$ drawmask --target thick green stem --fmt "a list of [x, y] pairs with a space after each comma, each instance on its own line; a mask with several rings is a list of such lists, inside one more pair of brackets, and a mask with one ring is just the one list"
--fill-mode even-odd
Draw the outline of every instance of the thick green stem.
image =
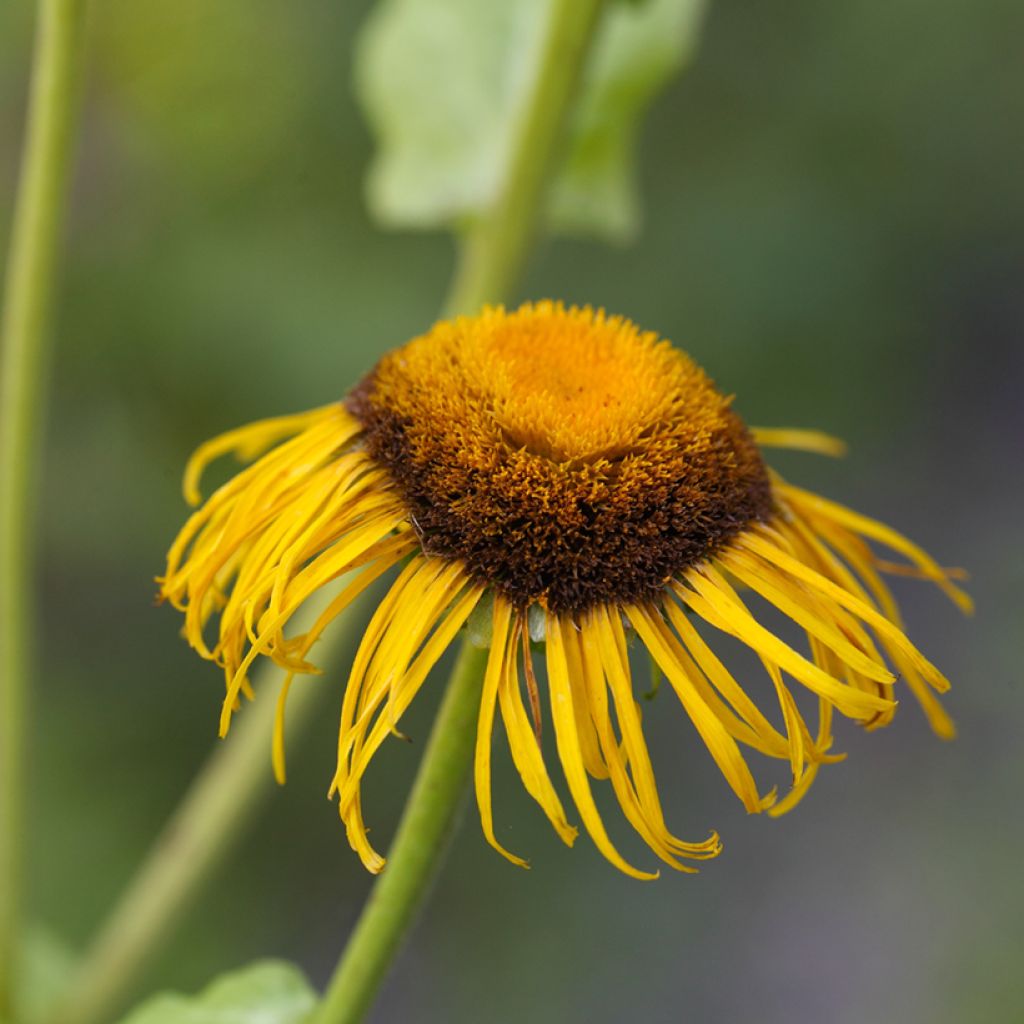
[[[204, 886], [233, 849], [245, 828], [274, 790], [270, 754], [276, 703], [274, 696], [283, 672], [266, 661], [253, 678], [258, 699], [240, 714], [226, 741], [219, 743], [198, 774], [98, 934], [51, 1019], [52, 1024], [105, 1024], [122, 1007], [140, 976], [198, 898]], [[286, 721], [288, 741], [293, 742], [312, 718], [332, 684], [322, 678], [299, 678], [292, 687]], [[358, 605], [348, 611], [318, 647], [318, 660], [328, 668], [354, 639], [355, 624], [361, 619]], [[325, 597], [302, 612], [295, 625], [300, 633], [315, 620]]]
[[557, 158], [575, 93], [602, 7], [602, 0], [553, 0], [546, 34], [537, 59], [536, 72], [514, 130], [512, 147], [501, 185], [492, 204], [472, 226], [461, 248], [458, 268], [445, 307], [446, 315], [475, 314], [484, 303], [505, 301], [511, 284], [518, 279], [543, 212], [544, 192], [553, 163]]
[[46, 323], [50, 307], [77, 114], [76, 88], [82, 47], [84, 0], [42, 0], [39, 10], [23, 160], [13, 222], [0, 329], [0, 1017], [12, 1014], [21, 898], [24, 891], [23, 850], [26, 827], [24, 796], [27, 710], [33, 627], [33, 586], [35, 466], [44, 416], [46, 372]]
[[468, 781], [475, 744], [476, 725], [487, 652], [474, 647], [467, 636], [460, 651], [384, 871], [375, 886], [313, 1020], [314, 1024], [354, 1024], [364, 1017], [436, 873]]

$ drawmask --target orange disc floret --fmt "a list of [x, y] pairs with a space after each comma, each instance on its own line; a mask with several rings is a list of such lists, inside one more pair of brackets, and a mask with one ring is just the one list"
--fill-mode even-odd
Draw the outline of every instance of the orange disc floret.
[[688, 356], [626, 319], [590, 309], [542, 301], [508, 312], [499, 307], [447, 322], [386, 356], [349, 396], [346, 405], [363, 426], [363, 443], [370, 456], [386, 466], [402, 494], [426, 552], [462, 560], [473, 579], [491, 586], [518, 607], [537, 601], [556, 611], [581, 611], [603, 603], [648, 600], [664, 588], [666, 581], [707, 556], [753, 521], [768, 521], [774, 508], [769, 477], [756, 445], [729, 401]]

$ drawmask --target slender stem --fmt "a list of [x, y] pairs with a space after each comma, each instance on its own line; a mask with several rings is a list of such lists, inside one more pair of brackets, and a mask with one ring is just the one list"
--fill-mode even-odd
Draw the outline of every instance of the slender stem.
[[24, 151], [10, 243], [0, 335], [0, 1017], [11, 1014], [23, 876], [25, 739], [32, 640], [35, 466], [44, 416], [47, 357], [45, 341], [78, 106], [76, 92], [82, 45], [84, 0], [42, 0], [39, 8]]
[[484, 303], [504, 301], [511, 283], [518, 279], [542, 214], [545, 188], [564, 135], [564, 129], [602, 6], [602, 0], [553, 0], [534, 78], [514, 130], [512, 149], [502, 182], [494, 201], [471, 228], [460, 249], [460, 259], [445, 307], [446, 315], [475, 314]]
[[[384, 871], [374, 887], [311, 1024], [357, 1024], [364, 1019], [435, 875], [470, 775], [486, 652], [475, 649], [467, 637], [463, 644]], [[516, 128], [503, 183], [494, 202], [468, 234], [460, 253], [460, 261], [444, 307], [447, 316], [475, 313], [483, 303], [504, 300], [519, 275], [539, 221], [547, 181], [602, 6], [602, 0], [553, 0], [535, 74]]]
[[[275, 688], [283, 673], [270, 662], [265, 662], [253, 678], [258, 699], [241, 713], [226, 742], [219, 742], [151, 848], [150, 852], [103, 925], [51, 1019], [52, 1024], [105, 1024], [121, 1009], [143, 969], [151, 961], [198, 898], [204, 886], [227, 857], [258, 810], [274, 790], [270, 755], [272, 730], [276, 711]], [[286, 721], [287, 738], [291, 743], [310, 721], [331, 688], [325, 679], [298, 679], [291, 690]], [[318, 659], [329, 667], [352, 641], [355, 625], [361, 618], [358, 605], [347, 612], [320, 644]], [[321, 605], [316, 602], [295, 621], [299, 633], [313, 623]]]
[[463, 642], [383, 874], [379, 877], [311, 1024], [353, 1024], [363, 1019], [436, 873], [467, 784], [475, 743], [476, 725], [487, 652], [474, 647], [467, 637]]

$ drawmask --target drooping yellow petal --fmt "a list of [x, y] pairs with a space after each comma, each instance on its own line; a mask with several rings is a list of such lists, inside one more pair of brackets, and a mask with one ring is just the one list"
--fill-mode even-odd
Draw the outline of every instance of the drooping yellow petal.
[[730, 573], [832, 649], [844, 661], [867, 678], [888, 684], [894, 682], [894, 676], [882, 662], [874, 660], [847, 640], [827, 619], [808, 608], [799, 591], [777, 572], [773, 577], [763, 569], [763, 565], [745, 557], [742, 551], [727, 551], [719, 554], [718, 560]]
[[[653, 620], [671, 657], [675, 659], [697, 692], [700, 699], [721, 723], [733, 738], [742, 743], [770, 756], [776, 752], [773, 742], [765, 742], [747, 722], [735, 714], [731, 707], [723, 700], [677, 636], [659, 616]], [[674, 623], [675, 619], [683, 617], [681, 611], [669, 597], [663, 601], [661, 610]]]
[[[359, 735], [353, 748], [351, 773], [340, 793], [340, 799], [343, 807], [368, 766], [374, 754], [384, 740], [394, 729], [433, 667], [451, 644], [479, 601], [483, 588], [477, 584], [470, 584], [455, 602], [410, 664], [391, 683], [386, 710], [378, 715], [364, 742]], [[452, 596], [458, 588], [452, 587]], [[370, 705], [366, 713], [373, 711]]]
[[607, 765], [612, 786], [624, 816], [657, 856], [676, 870], [693, 874], [697, 869], [678, 860], [676, 853], [653, 827], [645, 815], [627, 768], [627, 758], [615, 735], [609, 710], [604, 672], [595, 645], [582, 639], [587, 624], [581, 623], [579, 632], [569, 632], [564, 636], [567, 648], [574, 645], [580, 647], [579, 656], [581, 675], [574, 678], [574, 682], [582, 683], [596, 730], [604, 761]]
[[[248, 671], [255, 659], [262, 654], [274, 654], [272, 647], [279, 631], [298, 607], [298, 602], [280, 612], [277, 617], [262, 628], [259, 636], [253, 637], [250, 648], [236, 668], [230, 681], [222, 708], [221, 735], [226, 735], [230, 722], [231, 713], [240, 690], [246, 681]], [[372, 524], [368, 529], [355, 531], [353, 537], [347, 541], [345, 548], [348, 557], [345, 565], [350, 565], [353, 559], [380, 540], [393, 529], [395, 524], [389, 520]], [[284, 667], [291, 669], [297, 667], [284, 658]]]
[[655, 609], [637, 605], [628, 605], [625, 610], [630, 622], [654, 657], [675, 691], [688, 715], [728, 783], [750, 813], [760, 812], [774, 800], [774, 793], [761, 798], [752, 775], [733, 738], [719, 719], [702, 699], [683, 663], [676, 657], [668, 640], [664, 624]]
[[[357, 573], [320, 614], [314, 624], [303, 636], [296, 638], [295, 642], [298, 646], [297, 657], [300, 661], [304, 660], [325, 629], [370, 585], [410, 551], [416, 544], [407, 537], [397, 536], [379, 546], [376, 559]], [[284, 679], [279, 696], [272, 746], [272, 760], [276, 779], [282, 785], [285, 781], [285, 761], [284, 738], [285, 706], [296, 672], [291, 670]]]
[[228, 453], [234, 453], [240, 461], [250, 461], [285, 437], [303, 433], [311, 426], [321, 423], [329, 424], [333, 435], [342, 444], [359, 432], [360, 426], [339, 403], [298, 414], [266, 419], [224, 433], [205, 442], [197, 448], [186, 465], [183, 488], [186, 499], [192, 505], [198, 504], [201, 499], [199, 484], [203, 472], [210, 463]]
[[763, 658], [761, 659], [775, 687], [789, 740], [790, 750], [790, 762], [794, 783], [798, 784], [804, 772], [805, 756], [805, 737], [807, 730], [793, 697], [783, 680], [779, 667], [773, 662]]
[[810, 662], [757, 622], [720, 576], [713, 582], [708, 574], [710, 566], [704, 572], [688, 571], [684, 576], [693, 589], [681, 586], [674, 588], [678, 596], [711, 625], [735, 636], [758, 653], [774, 662], [814, 692], [827, 698], [846, 716], [862, 720], [891, 706], [891, 702], [845, 685]]
[[743, 539], [744, 547], [797, 578], [809, 584], [855, 614], [901, 650], [938, 692], [946, 692], [949, 688], [949, 682], [917, 649], [906, 637], [899, 628], [868, 604], [793, 557], [754, 531], [750, 531]]
[[[505, 671], [499, 685], [499, 704], [513, 762], [528, 793], [540, 806], [563, 842], [571, 848], [579, 831], [568, 823], [562, 804], [550, 780], [537, 737], [524, 708], [518, 682], [517, 655], [514, 637], [505, 664]], [[522, 633], [523, 625], [518, 618], [513, 632]]]
[[353, 733], [362, 690], [372, 658], [391, 620], [394, 611], [408, 586], [421, 573], [435, 573], [436, 569], [424, 556], [412, 558], [399, 574], [377, 607], [366, 628], [355, 654], [344, 691], [339, 725], [338, 752], [336, 771], [329, 792], [331, 796], [343, 782], [348, 773], [348, 757], [355, 740]]
[[[860, 539], [837, 525], [824, 523], [819, 526], [825, 541], [841, 555], [866, 583], [882, 612], [896, 627], [902, 630], [902, 619], [897, 603], [883, 580], [876, 570], [872, 553]], [[935, 696], [928, 684], [900, 648], [883, 636], [880, 641], [920, 705], [933, 731], [941, 738], [949, 740], [956, 737], [956, 727], [951, 717]]]
[[[628, 664], [623, 664], [606, 609], [599, 607], [583, 619], [578, 639], [594, 720], [598, 723], [604, 757], [610, 768], [613, 785], [627, 819], [661, 859], [677, 870], [692, 872], [696, 869], [677, 860], [678, 855], [700, 860], [714, 857], [720, 850], [720, 841], [715, 833], [703, 843], [686, 842], [672, 835], [665, 824], [652, 766], [640, 724], [640, 717], [628, 677]], [[611, 691], [622, 737], [622, 744], [615, 738], [605, 685]]]
[[[794, 784], [790, 791], [771, 808], [768, 812], [771, 817], [779, 817], [794, 809], [806, 795], [816, 778], [820, 764], [845, 759], [845, 754], [821, 756], [811, 761], [805, 768], [802, 775]], [[820, 752], [830, 749], [832, 742], [831, 735], [832, 705], [823, 698], [818, 697], [819, 719], [818, 731], [815, 746]], [[831, 671], [834, 655], [814, 637], [810, 635], [809, 640], [815, 662], [826, 671]]]
[[570, 689], [584, 764], [588, 772], [593, 778], [601, 780], [609, 778], [609, 770], [598, 734], [600, 726], [592, 718], [584, 680], [584, 667], [582, 663], [578, 643], [568, 642], [570, 633], [578, 633], [578, 627], [570, 625], [566, 632], [565, 653], [570, 680], [575, 684]]
[[511, 604], [500, 595], [496, 595], [494, 600], [491, 643], [483, 685], [478, 721], [474, 765], [475, 792], [483, 831], [487, 842], [510, 861], [523, 868], [530, 866], [525, 860], [509, 852], [495, 837], [493, 821], [491, 783], [491, 760], [494, 718], [500, 683], [507, 669], [512, 611]]
[[973, 602], [967, 594], [951, 583], [948, 576], [937, 562], [920, 547], [888, 526], [820, 496], [785, 483], [781, 489], [785, 499], [804, 511], [828, 519], [857, 533], [877, 541], [903, 554], [919, 567], [923, 574], [938, 585], [963, 612], [970, 614], [973, 610]]
[[750, 727], [759, 741], [755, 748], [773, 757], [787, 757], [787, 742], [771, 724], [710, 648], [686, 615], [673, 601], [666, 599], [664, 603], [665, 612], [687, 650], [701, 671]]
[[418, 653], [399, 678], [392, 682], [388, 704], [393, 706], [379, 714], [367, 731], [368, 717], [373, 711], [373, 701], [369, 702], [366, 711], [354, 725], [350, 769], [341, 781], [337, 775], [334, 785], [338, 793], [339, 809], [350, 843], [369, 870], [380, 871], [385, 861], [368, 843], [366, 826], [363, 821], [359, 794], [361, 778], [376, 751], [408, 707], [433, 667], [463, 626], [479, 600], [483, 588], [476, 584], [464, 585], [463, 591]]
[[658, 877], [658, 873], [643, 872], [633, 867], [624, 860], [609, 839], [593, 799], [583, 758], [576, 720], [565, 648], [564, 630], [573, 628], [571, 623], [562, 621], [558, 616], [549, 613], [546, 617], [547, 643], [547, 660], [551, 706], [558, 753], [572, 796], [586, 828], [597, 847], [608, 860], [626, 874], [639, 879], [652, 879]]

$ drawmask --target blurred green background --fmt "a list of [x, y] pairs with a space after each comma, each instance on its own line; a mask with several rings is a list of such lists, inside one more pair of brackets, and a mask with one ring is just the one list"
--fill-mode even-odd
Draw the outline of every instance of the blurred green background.
[[[641, 170], [648, 216], [638, 243], [625, 249], [558, 240], [540, 249], [520, 294], [605, 305], [687, 347], [756, 424], [822, 427], [852, 442], [843, 463], [791, 455], [774, 460], [787, 475], [906, 530], [945, 563], [969, 567], [979, 613], [967, 622], [930, 586], [899, 582], [911, 634], [955, 682], [948, 702], [962, 733], [952, 745], [934, 740], [909, 700], [890, 729], [868, 735], [842, 723], [837, 741], [851, 758], [823, 772], [804, 805], [781, 821], [746, 817], [668, 693], [645, 714], [670, 822], [689, 839], [719, 828], [727, 850], [699, 874], [640, 884], [617, 874], [585, 840], [564, 850], [502, 759], [495, 806], [502, 840], [534, 862], [522, 873], [488, 849], [470, 812], [430, 905], [375, 1011], [375, 1022], [560, 1021], [959, 1022], [1024, 1020], [1024, 937], [1021, 697], [1024, 453], [1024, 61], [1024, 6], [1015, 0], [798, 0], [751, 3], [713, 1], [693, 67], [658, 100], [642, 132]], [[423, 330], [435, 316], [453, 260], [447, 237], [382, 234], [367, 219], [360, 191], [372, 144], [351, 93], [352, 42], [368, 3], [100, 0], [92, 5], [88, 89], [56, 331], [53, 398], [42, 503], [43, 647], [33, 754], [32, 900], [40, 917], [74, 945], [83, 944], [214, 741], [222, 679], [180, 641], [176, 614], [153, 606], [153, 577], [185, 512], [178, 485], [186, 454], [207, 435], [242, 422], [335, 400], [388, 348]], [[322, 719], [290, 753], [291, 779], [208, 890], [145, 985], [193, 989], [221, 970], [267, 954], [295, 958], [318, 984], [325, 979], [370, 885], [324, 795], [332, 764], [341, 674], [314, 684], [332, 688]], [[6, 237], [22, 129], [32, 10], [24, 0], [0, 4], [0, 237]], [[365, 804], [378, 839], [390, 835], [423, 743], [389, 745], [371, 770]], [[437, 694], [424, 695], [407, 728], [422, 741]], [[622, 826], [614, 831], [635, 861], [648, 863]]]

